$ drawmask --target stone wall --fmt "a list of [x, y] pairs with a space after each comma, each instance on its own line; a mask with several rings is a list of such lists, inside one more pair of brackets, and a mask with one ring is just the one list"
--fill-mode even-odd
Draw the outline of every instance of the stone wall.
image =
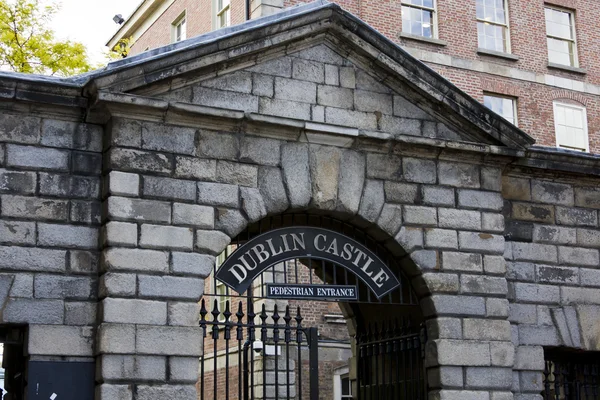
[[3, 324], [28, 326], [27, 351], [31, 360], [43, 360], [55, 359], [59, 356], [73, 362], [93, 362], [98, 289], [98, 243], [100, 219], [102, 127], [70, 120], [46, 117], [33, 113], [8, 112], [3, 110], [0, 116], [0, 293], [0, 319]]

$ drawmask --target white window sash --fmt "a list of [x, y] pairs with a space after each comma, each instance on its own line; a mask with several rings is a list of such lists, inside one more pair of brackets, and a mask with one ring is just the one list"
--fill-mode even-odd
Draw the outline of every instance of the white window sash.
[[558, 133], [558, 129], [557, 112], [559, 108], [569, 108], [578, 110], [582, 112], [583, 139], [585, 146], [583, 146], [585, 152], [589, 152], [589, 141], [588, 130], [587, 115], [587, 111], [586, 107], [566, 103], [556, 102], [556, 100], [553, 104], [553, 112], [555, 132], [555, 139], [557, 148], [564, 148], [576, 150], [580, 150], [580, 147], [576, 147], [571, 145], [570, 143], [564, 144], [559, 143]]
[[[571, 43], [573, 54], [573, 59], [572, 66], [577, 67], [579, 66], [578, 58], [577, 43], [575, 24], [575, 17], [574, 12], [568, 10], [550, 6], [546, 6], [545, 9], [547, 9], [565, 13], [569, 14], [569, 21], [571, 33], [572, 38], [566, 38], [553, 35], [548, 33], [546, 28], [546, 34], [547, 38], [553, 39], [559, 41]], [[547, 61], [552, 62], [551, 59]], [[548, 46], [548, 39], [547, 44]]]

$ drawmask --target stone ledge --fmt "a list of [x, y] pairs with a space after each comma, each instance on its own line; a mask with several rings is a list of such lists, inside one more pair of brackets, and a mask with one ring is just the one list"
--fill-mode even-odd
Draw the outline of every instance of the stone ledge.
[[587, 70], [582, 68], [565, 65], [554, 63], [548, 63], [547, 67], [551, 69], [555, 69], [582, 74], [587, 74]]
[[512, 61], [517, 61], [521, 58], [513, 54], [504, 52], [496, 51], [483, 48], [478, 48], [477, 51], [478, 54], [486, 56], [490, 56], [497, 57]]
[[447, 42], [446, 41], [435, 38], [429, 38], [422, 36], [414, 35], [403, 32], [400, 32], [398, 35], [399, 38], [404, 39], [413, 40], [440, 46], [447, 46]]

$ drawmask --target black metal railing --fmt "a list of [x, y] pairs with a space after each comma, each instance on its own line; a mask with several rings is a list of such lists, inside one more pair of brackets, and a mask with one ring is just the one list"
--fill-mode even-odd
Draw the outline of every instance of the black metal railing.
[[[215, 299], [211, 312], [206, 307], [206, 303], [202, 299], [199, 325], [202, 330], [203, 352], [200, 361], [199, 399], [249, 400], [268, 399], [298, 399], [302, 398], [303, 366], [308, 361], [310, 399], [318, 400], [318, 336], [316, 328], [306, 328], [302, 326], [303, 319], [299, 306], [293, 316], [288, 305], [281, 316], [275, 304], [272, 312], [268, 313], [263, 303], [260, 313], [254, 313], [253, 303], [247, 303], [247, 312], [243, 313], [244, 307], [243, 302], [239, 302], [237, 312], [233, 314], [228, 300], [224, 310], [219, 310]], [[303, 360], [303, 353], [308, 347], [308, 360]], [[256, 317], [260, 322], [256, 323]]]
[[600, 400], [600, 352], [571, 352], [563, 350], [556, 350], [552, 351], [547, 351], [545, 355], [544, 388], [542, 395], [545, 400]]
[[389, 399], [402, 400], [418, 400], [426, 398], [426, 379], [424, 365], [424, 353], [425, 331], [422, 327], [416, 331], [407, 323], [391, 322], [370, 326], [367, 330], [356, 336], [356, 342], [358, 350], [357, 371], [358, 384], [357, 399], [362, 400], [385, 400]]

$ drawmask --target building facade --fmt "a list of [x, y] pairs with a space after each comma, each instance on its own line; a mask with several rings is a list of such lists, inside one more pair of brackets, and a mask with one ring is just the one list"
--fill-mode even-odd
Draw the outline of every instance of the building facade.
[[[294, 240], [298, 247], [315, 246], [294, 256], [332, 283], [338, 275], [325, 264], [312, 263], [312, 256], [330, 251], [367, 296], [366, 302], [338, 301], [351, 343], [348, 379], [355, 397], [367, 398], [529, 400], [597, 397], [600, 299], [599, 158], [595, 155], [535, 145], [534, 138], [491, 111], [359, 19], [334, 4], [319, 1], [120, 60], [97, 72], [66, 79], [0, 73], [0, 338], [13, 361], [4, 363], [6, 388], [14, 398], [35, 398], [116, 400], [197, 399], [199, 386], [218, 376], [198, 368], [210, 341], [236, 334], [238, 326], [218, 324], [221, 312], [198, 304], [218, 256], [230, 245], [252, 245], [277, 229], [313, 231], [315, 241]], [[277, 300], [263, 302], [252, 326], [241, 325], [241, 343], [272, 345], [286, 315]], [[421, 354], [409, 368], [378, 357], [381, 350], [408, 337], [392, 335], [393, 320], [402, 316], [423, 324], [423, 334], [411, 336], [410, 346]], [[291, 398], [276, 383], [281, 376], [280, 352], [265, 353], [246, 366], [263, 372], [262, 391], [253, 398]], [[254, 247], [256, 263], [297, 247], [284, 240], [281, 245]], [[319, 336], [301, 329], [299, 355], [288, 364], [301, 365]], [[325, 249], [319, 229], [350, 244], [351, 262], [330, 241]], [[269, 272], [267, 262], [263, 268], [236, 266], [240, 285], [252, 274]], [[409, 378], [393, 381], [410, 394], [390, 396], [389, 376], [390, 370]], [[297, 396], [307, 397], [314, 381], [299, 379]], [[394, 292], [378, 289], [389, 281], [402, 304], [393, 304]], [[268, 340], [247, 340], [248, 332], [262, 335]], [[391, 304], [378, 300], [391, 293]], [[332, 363], [330, 371], [346, 374]]]
[[[595, 153], [600, 152], [600, 106], [598, 102], [600, 91], [600, 73], [597, 69], [599, 33], [593, 23], [600, 15], [593, 0], [554, 0], [546, 1], [496, 0], [448, 1], [426, 0], [400, 0], [392, 2], [347, 0], [335, 2], [370, 25], [464, 91], [534, 137], [539, 145], [572, 149]], [[246, 18], [248, 8], [250, 18], [271, 14], [300, 3], [294, 0], [276, 1], [250, 1], [248, 5], [242, 0], [224, 1], [146, 0], [125, 23], [108, 43], [112, 47], [120, 38], [133, 37], [132, 55], [174, 42], [178, 36], [174, 33], [183, 14], [187, 21], [187, 37], [192, 37], [225, 26], [242, 23]], [[158, 8], [153, 13], [144, 13], [143, 9], [151, 5]]]

